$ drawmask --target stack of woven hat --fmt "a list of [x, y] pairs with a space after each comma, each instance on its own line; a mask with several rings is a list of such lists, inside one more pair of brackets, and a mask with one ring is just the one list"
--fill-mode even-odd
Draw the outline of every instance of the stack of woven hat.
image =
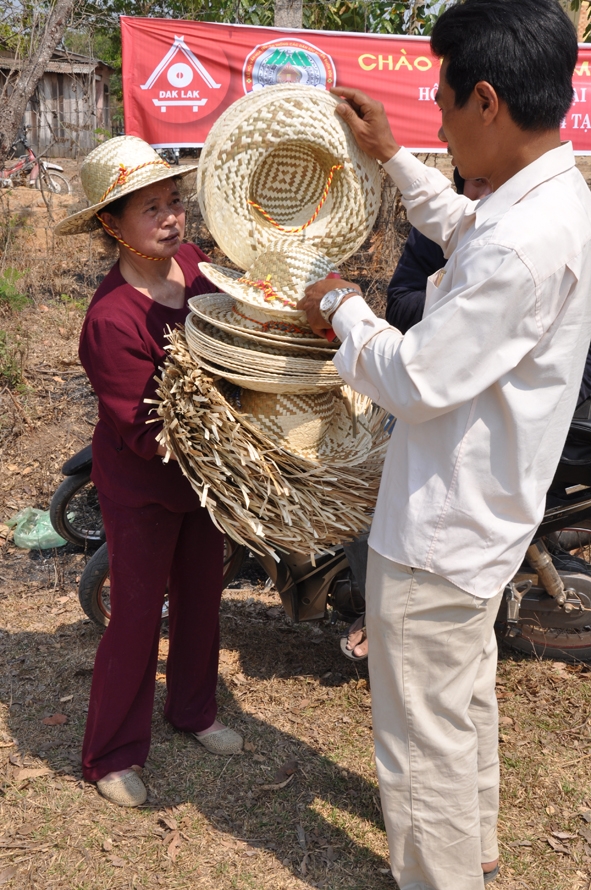
[[173, 452], [217, 525], [234, 538], [256, 549], [314, 552], [360, 533], [367, 527], [376, 496], [386, 440], [383, 411], [343, 384], [331, 360], [337, 346], [313, 334], [297, 304], [309, 284], [336, 273], [336, 265], [354, 252], [369, 234], [380, 205], [379, 165], [359, 150], [346, 124], [335, 111], [338, 101], [323, 89], [282, 84], [248, 95], [233, 104], [214, 125], [203, 148], [198, 174], [198, 192], [203, 217], [221, 249], [243, 272], [208, 263], [199, 264], [203, 273], [221, 292], [192, 298], [185, 331], [172, 333], [168, 359], [160, 389], [158, 412], [165, 419], [161, 440]]

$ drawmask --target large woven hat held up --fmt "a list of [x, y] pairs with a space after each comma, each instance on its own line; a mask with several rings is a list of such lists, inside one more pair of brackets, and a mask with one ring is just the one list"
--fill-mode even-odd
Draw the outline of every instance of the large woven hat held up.
[[91, 231], [101, 227], [95, 213], [116, 200], [155, 182], [169, 178], [186, 176], [197, 169], [197, 165], [172, 168], [146, 141], [134, 136], [122, 136], [110, 139], [96, 147], [83, 161], [80, 172], [81, 182], [86, 196], [90, 203], [89, 207], [68, 217], [58, 224], [55, 229], [57, 234], [68, 235]]
[[379, 165], [358, 147], [348, 126], [336, 112], [338, 100], [325, 90], [286, 84], [268, 87], [239, 99], [218, 120], [211, 129], [202, 152], [198, 173], [199, 203], [207, 225], [220, 247], [229, 258], [243, 269], [249, 268], [258, 254], [274, 242], [298, 240], [318, 249], [334, 262], [339, 263], [356, 251], [371, 231], [379, 209], [381, 189]]

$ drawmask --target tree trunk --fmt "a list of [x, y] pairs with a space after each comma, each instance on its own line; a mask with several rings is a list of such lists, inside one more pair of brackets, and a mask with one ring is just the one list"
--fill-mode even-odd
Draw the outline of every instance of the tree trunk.
[[22, 62], [22, 67], [11, 92], [10, 96], [4, 98], [0, 112], [0, 169], [3, 165], [10, 147], [16, 137], [24, 116], [27, 104], [34, 92], [56, 47], [63, 36], [69, 16], [76, 0], [57, 0], [46, 21], [45, 27], [36, 50], [28, 60]]
[[275, 4], [274, 23], [275, 27], [301, 29], [303, 24], [303, 0], [275, 0]]

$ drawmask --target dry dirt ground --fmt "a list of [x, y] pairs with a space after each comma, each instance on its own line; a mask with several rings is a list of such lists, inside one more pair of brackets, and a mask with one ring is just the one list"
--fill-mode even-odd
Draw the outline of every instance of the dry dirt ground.
[[[149, 804], [139, 810], [122, 810], [106, 802], [81, 777], [79, 758], [93, 659], [101, 632], [84, 617], [77, 600], [77, 582], [88, 555], [70, 546], [50, 551], [22, 551], [9, 541], [0, 546], [0, 884], [18, 890], [130, 890], [134, 888], [215, 888], [219, 890], [396, 889], [389, 870], [373, 760], [368, 669], [344, 660], [338, 645], [343, 626], [324, 621], [294, 626], [285, 617], [276, 594], [250, 566], [223, 596], [219, 697], [222, 717], [243, 733], [247, 741], [245, 753], [227, 760], [210, 756], [190, 738], [173, 730], [162, 718], [167, 633], [162, 634], [151, 752], [146, 768]], [[26, 189], [0, 194], [0, 482], [0, 523], [26, 505], [47, 508], [64, 459], [89, 441], [95, 419], [95, 400], [76, 358], [77, 337], [88, 298], [110, 262], [96, 241], [85, 237], [53, 243], [46, 209], [39, 196]], [[501, 649], [498, 686], [501, 717], [502, 800], [500, 822], [502, 874], [495, 886], [502, 890], [588, 890], [591, 886], [591, 668], [533, 660]], [[384, 248], [377, 237], [350, 263], [350, 270], [380, 291], [374, 255]], [[2, 286], [7, 268], [23, 272], [17, 286], [29, 299], [23, 309], [12, 306]], [[51, 210], [55, 220], [77, 205], [77, 196], [54, 201]], [[42, 719], [58, 713], [68, 717], [63, 725], [45, 725]], [[286, 786], [279, 788], [286, 775], [285, 764], [296, 770]]]

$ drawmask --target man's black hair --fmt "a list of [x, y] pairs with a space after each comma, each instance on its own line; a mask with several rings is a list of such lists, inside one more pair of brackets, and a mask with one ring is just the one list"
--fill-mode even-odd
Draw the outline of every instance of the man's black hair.
[[436, 22], [431, 39], [433, 53], [447, 61], [446, 80], [455, 93], [456, 107], [464, 107], [478, 81], [487, 81], [507, 105], [512, 120], [524, 130], [539, 131], [559, 127], [573, 100], [572, 75], [578, 56], [577, 36], [573, 25], [556, 0], [464, 0], [447, 9]]

